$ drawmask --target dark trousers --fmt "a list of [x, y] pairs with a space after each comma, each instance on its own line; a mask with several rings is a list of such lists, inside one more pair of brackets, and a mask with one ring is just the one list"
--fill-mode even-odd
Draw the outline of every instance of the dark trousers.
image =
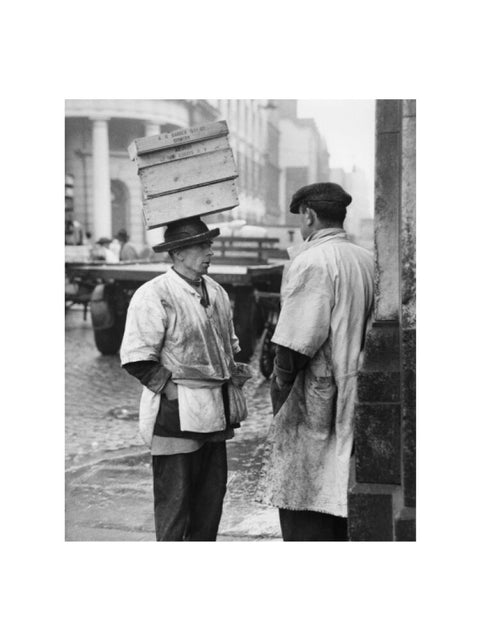
[[296, 511], [284, 509], [279, 509], [279, 513], [282, 536], [284, 541], [348, 541], [347, 522], [347, 518], [340, 517], [329, 514], [311, 511]]
[[215, 541], [220, 521], [227, 480], [227, 462], [225, 442], [207, 442], [198, 450], [192, 453], [152, 456], [154, 503], [156, 541]]

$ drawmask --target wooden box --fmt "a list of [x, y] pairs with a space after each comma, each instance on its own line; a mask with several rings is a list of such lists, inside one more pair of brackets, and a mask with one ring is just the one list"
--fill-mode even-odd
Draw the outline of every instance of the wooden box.
[[226, 121], [219, 121], [155, 136], [151, 136], [135, 140], [129, 147], [130, 157], [136, 161], [145, 199], [143, 211], [146, 225], [149, 229], [165, 225], [172, 221], [197, 215], [207, 215], [231, 209], [239, 205], [235, 180], [238, 176], [232, 151], [228, 141], [228, 127]]

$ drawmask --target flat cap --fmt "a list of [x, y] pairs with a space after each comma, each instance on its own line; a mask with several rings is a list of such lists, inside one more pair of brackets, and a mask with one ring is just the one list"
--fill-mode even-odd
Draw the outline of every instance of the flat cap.
[[293, 196], [290, 205], [290, 212], [295, 214], [299, 213], [300, 206], [303, 204], [316, 209], [320, 208], [326, 212], [330, 211], [337, 214], [346, 213], [346, 207], [352, 202], [352, 198], [339, 184], [328, 182], [316, 183], [302, 187]]

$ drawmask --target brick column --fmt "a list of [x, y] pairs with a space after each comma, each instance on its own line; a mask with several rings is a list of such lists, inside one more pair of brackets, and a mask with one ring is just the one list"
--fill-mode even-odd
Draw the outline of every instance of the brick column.
[[111, 237], [112, 230], [111, 217], [111, 198], [109, 156], [108, 123], [108, 118], [94, 118], [92, 124], [93, 188], [93, 233], [94, 239], [104, 236]]

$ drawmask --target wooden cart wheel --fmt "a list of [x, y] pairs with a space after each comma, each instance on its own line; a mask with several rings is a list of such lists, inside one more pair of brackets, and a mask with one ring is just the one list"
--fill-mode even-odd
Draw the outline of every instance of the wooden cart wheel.
[[100, 330], [94, 328], [94, 338], [97, 349], [104, 355], [114, 355], [119, 351], [121, 344], [123, 335], [123, 331], [119, 331], [117, 327], [111, 327], [113, 328]]
[[269, 379], [273, 371], [274, 366], [275, 348], [271, 340], [273, 333], [273, 327], [267, 326], [264, 330], [261, 337], [260, 356], [259, 365], [260, 371], [265, 378]]
[[118, 306], [116, 298], [117, 292], [114, 284], [101, 284], [96, 286], [92, 294], [90, 305], [93, 330], [94, 330], [94, 338], [97, 349], [104, 355], [112, 355], [117, 353], [120, 347], [122, 341], [125, 323], [125, 317], [118, 312]]

